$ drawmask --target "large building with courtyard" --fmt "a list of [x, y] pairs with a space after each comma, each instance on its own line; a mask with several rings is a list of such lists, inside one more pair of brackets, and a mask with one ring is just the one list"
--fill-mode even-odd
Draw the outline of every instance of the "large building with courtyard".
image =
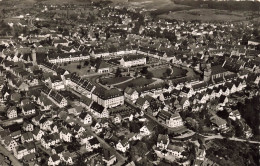
[[129, 67], [141, 65], [145, 65], [146, 63], [146, 57], [142, 55], [130, 55], [128, 56], [124, 56], [120, 61], [120, 65], [124, 67]]

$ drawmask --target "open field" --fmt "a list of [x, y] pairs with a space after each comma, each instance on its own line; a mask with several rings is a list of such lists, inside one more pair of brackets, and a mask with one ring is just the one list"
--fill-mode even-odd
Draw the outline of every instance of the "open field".
[[[78, 76], [83, 76], [89, 74], [94, 74], [95, 72], [94, 70], [90, 68], [90, 65], [86, 66], [82, 65], [85, 63], [83, 62], [72, 62], [69, 64], [68, 62], [67, 65], [62, 64], [61, 67], [61, 68], [65, 68], [64, 69], [69, 71], [73, 73], [74, 72], [78, 73], [80, 75]], [[77, 66], [78, 65], [81, 64], [81, 69], [78, 69]]]
[[114, 77], [112, 78], [102, 78], [100, 81], [100, 83], [110, 85], [117, 84], [128, 80], [132, 78], [133, 77]]
[[193, 9], [189, 10], [173, 12], [169, 12], [168, 14], [163, 14], [158, 17], [168, 19], [185, 20], [189, 21], [191, 20], [210, 21], [241, 21], [246, 20], [246, 18], [243, 13], [239, 12], [233, 12], [225, 10], [206, 9]]
[[130, 86], [135, 87], [139, 87], [147, 85], [152, 83], [156, 81], [152, 79], [147, 79], [142, 77], [138, 77], [140, 78], [137, 78], [128, 82], [118, 85], [115, 86], [117, 87], [124, 90], [126, 87]]
[[[169, 67], [164, 67], [162, 68], [150, 70], [148, 71], [151, 71], [153, 74], [155, 78], [162, 78], [163, 76], [163, 72], [164, 74]], [[174, 67], [173, 68], [173, 72], [170, 77], [176, 77], [185, 76], [186, 72], [187, 71], [180, 68]]]
[[124, 6], [126, 7], [130, 7], [141, 8], [148, 11], [152, 11], [156, 13], [162, 13], [160, 14], [170, 11], [177, 11], [186, 9], [191, 7], [189, 7], [184, 5], [175, 4], [173, 1], [169, 0], [130, 0], [127, 2], [124, 1], [126, 0], [111, 0], [116, 3], [115, 4], [115, 5], [119, 4]]

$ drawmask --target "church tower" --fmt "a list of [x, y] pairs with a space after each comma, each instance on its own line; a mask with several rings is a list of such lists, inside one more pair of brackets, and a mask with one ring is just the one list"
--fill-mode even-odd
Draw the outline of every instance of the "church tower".
[[203, 77], [204, 76], [203, 78], [205, 82], [206, 82], [210, 81], [212, 73], [211, 66], [211, 65], [209, 62], [207, 65], [206, 63], [206, 69], [205, 67], [204, 71], [203, 75], [204, 73]]
[[32, 49], [31, 57], [32, 55], [32, 60], [34, 65], [37, 65], [36, 52], [35, 48]]

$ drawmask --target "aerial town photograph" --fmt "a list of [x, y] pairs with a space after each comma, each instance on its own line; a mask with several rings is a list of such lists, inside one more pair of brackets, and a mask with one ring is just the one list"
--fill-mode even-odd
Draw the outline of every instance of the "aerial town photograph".
[[260, 0], [0, 0], [0, 166], [260, 166]]

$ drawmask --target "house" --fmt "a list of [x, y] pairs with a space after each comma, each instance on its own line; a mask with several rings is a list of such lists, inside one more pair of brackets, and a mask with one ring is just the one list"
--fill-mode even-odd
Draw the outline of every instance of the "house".
[[230, 94], [230, 89], [226, 86], [220, 85], [219, 88], [221, 88], [222, 92], [222, 95], [227, 96], [231, 95]]
[[185, 97], [189, 98], [196, 93], [194, 91], [192, 88], [184, 87], [183, 87], [180, 94], [181, 97]]
[[53, 146], [60, 142], [60, 137], [58, 133], [54, 133], [49, 135], [44, 135], [41, 139], [41, 145], [46, 149], [50, 149], [51, 144]]
[[85, 132], [84, 131], [80, 137], [80, 144], [83, 145], [87, 143], [88, 143], [89, 140], [94, 138], [95, 137]]
[[53, 154], [55, 155], [50, 156], [48, 161], [48, 165], [51, 166], [55, 166], [59, 165], [61, 161], [60, 162], [60, 158], [57, 154]]
[[94, 151], [92, 150], [96, 149], [100, 147], [100, 143], [96, 137], [93, 138], [89, 140], [88, 141], [86, 144], [86, 150], [89, 151]]
[[21, 160], [25, 155], [29, 154], [27, 150], [23, 145], [18, 145], [20, 146], [15, 147], [13, 151], [14, 152], [14, 156], [19, 160]]
[[23, 133], [21, 136], [21, 141], [24, 145], [25, 142], [29, 143], [29, 142], [33, 141], [34, 137], [33, 139], [33, 134], [30, 132], [25, 132], [27, 133]]
[[15, 148], [16, 147], [18, 146], [17, 142], [10, 136], [7, 136], [3, 138], [3, 144], [8, 151], [13, 151]]
[[107, 107], [104, 107], [96, 102], [93, 102], [90, 108], [90, 110], [93, 114], [95, 116], [99, 118], [107, 118], [109, 117], [109, 113], [107, 109], [105, 108]]
[[36, 154], [35, 153], [31, 153], [26, 155], [23, 157], [23, 162], [28, 163], [32, 162], [36, 160]]
[[108, 90], [106, 89], [100, 89], [96, 88], [93, 92], [92, 96], [92, 100], [96, 102], [106, 108], [110, 108], [125, 104], [124, 103], [124, 95], [117, 89], [113, 88]]
[[182, 107], [184, 109], [190, 106], [190, 104], [189, 100], [185, 97], [179, 97], [178, 99], [179, 103]]
[[7, 117], [10, 119], [17, 118], [17, 108], [14, 106], [10, 106], [12, 107], [9, 107], [6, 113]]
[[128, 56], [124, 56], [120, 61], [120, 65], [124, 67], [129, 67], [141, 65], [145, 65], [146, 63], [146, 57], [141, 55], [130, 55]]
[[55, 90], [64, 90], [65, 88], [64, 82], [63, 81], [61, 77], [61, 76], [56, 75], [58, 76], [52, 75], [54, 76], [49, 77], [48, 82], [51, 88]]
[[80, 115], [79, 116], [80, 120], [85, 124], [91, 124], [92, 122], [92, 117], [89, 113], [83, 111], [83, 113], [82, 111]]
[[139, 93], [134, 89], [130, 87], [128, 87], [124, 90], [124, 94], [125, 98], [135, 103], [139, 96]]
[[73, 127], [73, 131], [77, 133], [78, 135], [82, 135], [83, 133], [84, 131], [85, 133], [85, 128], [78, 124], [77, 124]]
[[170, 118], [168, 124], [168, 126], [173, 128], [176, 127], [180, 127], [184, 125], [183, 121], [179, 113], [174, 113]]
[[122, 116], [120, 114], [116, 114], [113, 119], [113, 123], [118, 124], [120, 124], [122, 120]]
[[223, 119], [217, 116], [218, 115], [214, 115], [210, 117], [210, 120], [213, 125], [212, 128], [213, 129], [217, 130], [222, 131], [227, 129], [227, 122]]
[[23, 126], [22, 124], [22, 129], [25, 131], [30, 131], [30, 132], [34, 130], [34, 125], [31, 123], [27, 121], [24, 121]]
[[152, 124], [148, 123], [149, 124], [146, 124], [142, 127], [140, 129], [140, 135], [143, 136], [148, 136], [153, 132], [153, 128], [154, 128]]
[[58, 92], [56, 92], [52, 90], [48, 93], [48, 98], [59, 107], [62, 108], [68, 105], [68, 103], [67, 99]]
[[41, 119], [39, 123], [40, 123], [40, 129], [41, 129], [45, 131], [50, 130], [50, 126], [53, 122], [53, 119], [48, 117], [45, 117]]
[[44, 134], [44, 132], [39, 128], [37, 127], [36, 126], [32, 132], [33, 136], [35, 140], [40, 141], [42, 137]]
[[102, 127], [100, 123], [96, 121], [93, 121], [92, 125], [91, 123], [91, 130], [98, 134], [102, 132]]
[[26, 104], [28, 105], [24, 105], [22, 108], [22, 113], [25, 115], [23, 116], [31, 115], [35, 114], [35, 106], [32, 104]]
[[172, 97], [170, 92], [165, 92], [161, 94], [160, 93], [159, 99], [162, 101], [168, 100], [172, 98], [170, 97]]
[[52, 133], [59, 133], [60, 131], [60, 124], [59, 126], [57, 122], [55, 122], [51, 124], [49, 128], [49, 131]]
[[44, 114], [40, 114], [32, 118], [32, 121], [34, 125], [39, 126], [40, 124], [40, 120], [46, 116]]
[[35, 153], [36, 151], [36, 146], [34, 142], [32, 141], [30, 142], [26, 142], [23, 144], [26, 149], [27, 149], [28, 153]]
[[168, 147], [169, 143], [169, 136], [167, 135], [159, 134], [157, 140], [157, 145], [156, 145], [158, 149], [159, 147], [160, 150], [165, 149]]
[[72, 133], [68, 130], [64, 128], [60, 131], [60, 138], [64, 140], [63, 141], [67, 142], [71, 142], [72, 140]]
[[49, 98], [48, 100], [48, 97], [42, 94], [40, 94], [40, 95], [37, 99], [37, 105], [38, 103], [41, 107], [40, 106], [41, 110], [45, 111], [43, 110], [50, 110], [50, 109], [53, 104]]
[[228, 102], [229, 101], [227, 96], [221, 95], [218, 101], [219, 106], [223, 106], [222, 107], [226, 106], [226, 105]]
[[172, 155], [177, 158], [183, 158], [182, 152], [183, 153], [184, 152], [184, 148], [180, 146], [172, 145], [174, 144], [170, 144], [168, 145], [166, 150], [169, 155]]
[[112, 153], [110, 153], [112, 152], [106, 149], [104, 149], [102, 155], [102, 159], [106, 164], [107, 166], [111, 166], [112, 165], [117, 161], [116, 156]]
[[112, 70], [110, 70], [110, 65], [105, 62], [105, 61], [102, 60], [100, 61], [96, 64], [95, 63], [95, 68], [97, 73], [108, 73]]
[[232, 82], [227, 82], [223, 85], [229, 89], [230, 93], [235, 93], [237, 90], [236, 85]]
[[124, 140], [119, 140], [119, 141], [116, 145], [116, 150], [120, 151], [124, 153], [130, 148], [129, 141], [127, 138], [122, 139]]
[[56, 147], [52, 149], [52, 154], [58, 154], [60, 157], [61, 155], [65, 150], [63, 145], [58, 145], [60, 146], [56, 146]]
[[69, 152], [63, 152], [61, 155], [61, 160], [67, 164], [68, 165], [73, 165], [74, 164], [74, 160], [72, 156], [74, 156]]
[[148, 101], [149, 100], [144, 99], [146, 98], [140, 97], [139, 97], [136, 102], [135, 104], [138, 105], [136, 106], [143, 110], [146, 110], [150, 105]]
[[241, 115], [239, 111], [237, 109], [232, 111], [229, 113], [229, 118], [235, 121], [236, 120], [240, 120], [241, 119]]

